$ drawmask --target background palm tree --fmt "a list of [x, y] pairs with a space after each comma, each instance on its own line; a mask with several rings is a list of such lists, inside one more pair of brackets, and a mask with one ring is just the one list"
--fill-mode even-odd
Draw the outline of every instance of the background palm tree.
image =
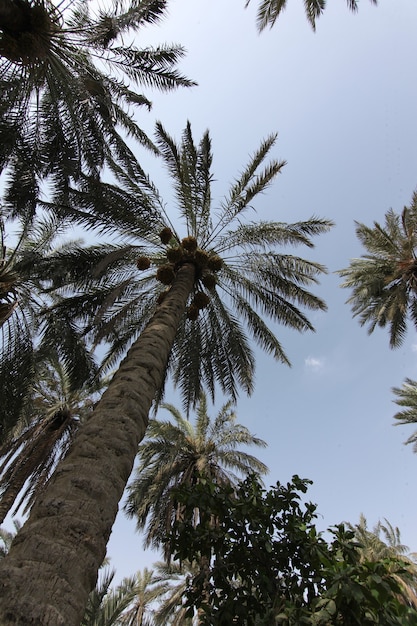
[[0, 13], [0, 169], [9, 164], [10, 174], [5, 196], [10, 210], [17, 212], [34, 213], [39, 192], [39, 176], [51, 174], [58, 193], [64, 192], [69, 179], [77, 179], [83, 170], [96, 174], [106, 162], [115, 160], [126, 169], [132, 166], [131, 152], [117, 130], [154, 150], [153, 144], [132, 118], [131, 106], [151, 106], [150, 101], [126, 85], [137, 85], [166, 90], [182, 85], [189, 86], [195, 84], [181, 75], [174, 67], [185, 52], [180, 46], [162, 46], [140, 50], [131, 44], [124, 46], [122, 37], [137, 32], [142, 26], [159, 21], [165, 12], [166, 0], [124, 0], [107, 3], [106, 9], [97, 3], [65, 1], [57, 3], [47, 0], [2, 0]]
[[414, 193], [409, 207], [405, 207], [400, 216], [391, 209], [386, 213], [384, 226], [376, 222], [372, 228], [360, 223], [356, 225], [357, 236], [367, 252], [361, 258], [351, 260], [349, 267], [338, 272], [345, 280], [341, 287], [352, 289], [352, 294], [347, 302], [351, 304], [354, 316], [359, 316], [360, 325], [368, 325], [368, 332], [372, 333], [376, 326], [384, 327], [388, 324], [390, 331], [390, 346], [394, 348], [400, 346], [405, 336], [408, 317], [417, 328], [417, 193]]
[[[268, 26], [272, 27], [280, 15], [287, 5], [287, 0], [260, 0], [257, 17], [257, 23], [259, 31], [261, 31]], [[326, 0], [304, 0], [306, 16], [314, 31], [316, 27], [316, 19], [320, 17], [326, 6]], [[352, 11], [358, 11], [358, 0], [347, 0], [348, 8]], [[248, 6], [251, 0], [246, 0], [245, 8]], [[370, 0], [373, 4], [377, 5], [377, 0]]]
[[[292, 244], [313, 246], [312, 237], [328, 230], [332, 223], [318, 218], [292, 224], [277, 222], [245, 223], [245, 212], [259, 193], [263, 192], [282, 169], [283, 163], [274, 160], [259, 171], [276, 140], [276, 135], [264, 141], [215, 213], [211, 205], [212, 158], [209, 134], [205, 133], [199, 145], [194, 144], [190, 125], [185, 129], [180, 146], [158, 125], [157, 140], [164, 160], [173, 178], [179, 210], [186, 229], [186, 237], [181, 237], [162, 211], [159, 196], [155, 195], [155, 210], [159, 207], [161, 232], [151, 230], [157, 220], [147, 225], [142, 237], [142, 254], [137, 260], [137, 269], [150, 266], [137, 281], [143, 291], [138, 309], [133, 315], [126, 300], [131, 287], [122, 285], [93, 313], [99, 318], [119, 303], [119, 311], [113, 311], [112, 322], [122, 317], [125, 309], [123, 346], [139, 334], [95, 409], [38, 499], [8, 556], [1, 564], [0, 620], [21, 619], [30, 609], [33, 619], [42, 620], [46, 612], [69, 626], [79, 624], [89, 592], [93, 587], [124, 489], [132, 469], [138, 446], [146, 431], [149, 410], [169, 371], [173, 372], [188, 405], [196, 401], [203, 385], [213, 393], [216, 382], [233, 396], [238, 385], [251, 392], [253, 384], [254, 360], [242, 322], [246, 324], [255, 341], [278, 360], [288, 362], [282, 347], [261, 316], [301, 331], [314, 328], [299, 307], [315, 310], [325, 310], [325, 303], [306, 289], [325, 269], [322, 265], [285, 253], [277, 248]], [[123, 256], [120, 247], [100, 263], [90, 279], [104, 282]], [[163, 301], [159, 298], [162, 283], [168, 286]], [[126, 184], [136, 190], [135, 182], [126, 174]], [[30, 607], [22, 605], [23, 595], [30, 600]]]
[[38, 352], [35, 356], [35, 375], [33, 385], [12, 436], [0, 447], [0, 525], [13, 507], [15, 514], [24, 502], [23, 515], [29, 510], [47, 482], [59, 460], [65, 456], [79, 427], [86, 421], [93, 410], [95, 400], [106, 385], [106, 380], [90, 379], [81, 387], [74, 389], [66, 364], [62, 362], [57, 354], [46, 356]]
[[225, 403], [214, 420], [208, 415], [206, 397], [202, 394], [196, 409], [195, 424], [182, 416], [179, 410], [170, 404], [163, 404], [161, 408], [168, 410], [173, 421], [151, 420], [149, 424], [146, 438], [138, 449], [138, 464], [134, 479], [128, 489], [129, 496], [125, 509], [130, 516], [136, 518], [138, 531], [145, 530], [145, 546], [164, 547], [165, 559], [171, 555], [166, 539], [172, 524], [181, 514], [181, 509], [171, 490], [183, 484], [195, 484], [201, 474], [213, 482], [234, 485], [241, 478], [252, 472], [263, 474], [268, 471], [267, 466], [252, 455], [238, 448], [242, 446], [251, 446], [266, 447], [266, 442], [256, 437], [245, 427], [238, 423], [232, 402]]
[[124, 580], [122, 584], [127, 584], [132, 590], [134, 596], [128, 607], [124, 612], [120, 620], [120, 626], [156, 626], [155, 615], [156, 608], [155, 601], [159, 601], [171, 588], [169, 579], [156, 567], [155, 571], [146, 568], [142, 571], [138, 571], [134, 577]]
[[[52, 215], [17, 221], [6, 221], [4, 213], [0, 212], [0, 245], [2, 257], [0, 261], [0, 386], [2, 390], [2, 401], [0, 405], [0, 446], [5, 444], [23, 413], [28, 402], [39, 362], [49, 355], [54, 359], [58, 354], [65, 366], [70, 385], [73, 391], [85, 385], [95, 373], [94, 361], [76, 324], [67, 316], [58, 318], [55, 313], [44, 315], [48, 304], [52, 303], [52, 295], [49, 291], [50, 279], [58, 274], [63, 285], [65, 280], [60, 268], [60, 256], [68, 247], [72, 250], [77, 243], [72, 240], [63, 245], [60, 240], [68, 225], [67, 221]], [[12, 246], [6, 246], [9, 237]]]
[[[394, 418], [398, 420], [398, 425], [413, 424], [417, 424], [417, 382], [409, 378], [406, 378], [401, 388], [395, 387], [392, 390], [397, 397], [394, 401], [397, 405], [404, 408], [395, 414]], [[404, 442], [407, 444], [413, 444], [413, 451], [417, 453], [417, 432], [415, 432]]]
[[[398, 582], [401, 589], [401, 599], [403, 603], [417, 610], [417, 556], [415, 553], [409, 554], [409, 547], [401, 543], [400, 531], [397, 527], [393, 527], [387, 519], [383, 525], [379, 520], [372, 530], [368, 529], [366, 517], [361, 514], [359, 523], [355, 525], [347, 524], [355, 532], [355, 537], [359, 543], [359, 549], [361, 557], [361, 561], [379, 562], [385, 559], [392, 559], [392, 567], [396, 569], [392, 573], [393, 578]], [[402, 567], [402, 572], [398, 574], [398, 560]]]

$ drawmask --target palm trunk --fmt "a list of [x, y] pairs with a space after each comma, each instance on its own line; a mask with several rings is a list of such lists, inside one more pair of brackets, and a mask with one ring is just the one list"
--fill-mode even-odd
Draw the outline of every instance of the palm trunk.
[[163, 382], [166, 365], [179, 323], [183, 315], [195, 278], [195, 267], [188, 263], [180, 268], [170, 291], [141, 335], [131, 348], [91, 417], [77, 435], [70, 452], [58, 466], [47, 487], [34, 506], [29, 519], [17, 535], [9, 554], [0, 564], [0, 625], [5, 626], [79, 626], [89, 593], [95, 586], [98, 569], [105, 556], [107, 543], [118, 509], [118, 505], [131, 472], [138, 446], [146, 431], [149, 410], [155, 395]]

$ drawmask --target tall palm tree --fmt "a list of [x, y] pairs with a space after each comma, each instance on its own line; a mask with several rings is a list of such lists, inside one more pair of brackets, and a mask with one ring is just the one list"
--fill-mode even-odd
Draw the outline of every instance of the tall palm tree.
[[[393, 417], [398, 420], [397, 425], [416, 424], [417, 422], [417, 382], [409, 378], [406, 378], [401, 388], [395, 387], [392, 390], [397, 397], [394, 401], [398, 405], [404, 408], [397, 412]], [[413, 451], [417, 454], [417, 432], [415, 432], [404, 442], [407, 444], [413, 444]]]
[[24, 503], [23, 515], [29, 510], [45, 486], [59, 460], [65, 456], [79, 427], [86, 421], [93, 410], [94, 401], [106, 385], [106, 380], [89, 380], [80, 388], [74, 389], [66, 364], [60, 360], [58, 354], [46, 356], [37, 354], [35, 360], [35, 376], [32, 389], [26, 401], [13, 435], [0, 448], [0, 525], [13, 507], [15, 514]]
[[206, 396], [202, 394], [197, 406], [195, 424], [182, 416], [180, 411], [171, 404], [162, 405], [171, 415], [172, 421], [151, 420], [148, 427], [146, 440], [138, 447], [138, 464], [134, 479], [128, 489], [129, 497], [125, 508], [129, 515], [136, 518], [138, 530], [145, 530], [145, 546], [164, 547], [165, 556], [168, 560], [170, 553], [166, 538], [172, 524], [181, 511], [172, 494], [172, 489], [183, 484], [195, 484], [201, 472], [214, 482], [235, 485], [239, 479], [251, 472], [262, 474], [268, 471], [266, 466], [253, 455], [238, 449], [239, 446], [251, 446], [266, 447], [266, 442], [256, 437], [245, 427], [239, 424], [231, 400], [223, 405], [215, 419], [211, 419], [207, 411]]
[[[409, 550], [407, 546], [401, 543], [400, 531], [397, 527], [393, 527], [387, 519], [384, 525], [379, 521], [372, 530], [368, 529], [366, 518], [361, 514], [359, 523], [355, 525], [348, 525], [355, 533], [355, 537], [359, 543], [359, 548], [361, 557], [361, 561], [376, 562], [382, 561], [386, 559], [392, 559], [392, 566], [396, 568], [392, 575], [394, 579], [398, 582], [401, 590], [401, 602], [417, 610], [417, 554], [409, 554]], [[398, 560], [402, 566], [402, 573], [398, 573]]]
[[154, 150], [152, 142], [139, 127], [133, 117], [132, 106], [152, 107], [149, 100], [131, 89], [128, 84], [167, 90], [195, 84], [177, 72], [176, 65], [185, 52], [180, 46], [162, 46], [139, 49], [132, 44], [124, 45], [123, 36], [131, 36], [144, 26], [159, 21], [166, 10], [166, 0], [120, 0], [108, 2], [101, 6], [97, 2], [66, 0], [1, 0], [0, 11], [0, 170], [9, 164], [10, 176], [5, 195], [10, 208], [17, 213], [34, 212], [39, 194], [39, 177], [50, 174], [59, 191], [65, 189], [69, 179], [76, 179], [82, 171], [97, 173], [106, 162], [115, 160], [127, 169], [132, 165], [131, 152], [118, 130]]
[[[156, 139], [174, 182], [178, 207], [187, 231], [183, 238], [161, 213], [160, 221], [165, 224], [161, 233], [151, 231], [155, 221], [144, 228], [136, 285], [125, 276], [126, 282], [111, 290], [96, 312], [98, 320], [119, 301], [119, 311], [114, 313], [114, 322], [125, 314], [120, 342], [137, 337], [88, 421], [78, 433], [75, 442], [35, 504], [11, 551], [0, 567], [0, 622], [5, 625], [30, 613], [35, 622], [63, 623], [67, 626], [79, 624], [89, 592], [93, 587], [125, 486], [131, 472], [139, 443], [145, 435], [149, 411], [170, 370], [189, 404], [197, 399], [203, 384], [212, 392], [217, 381], [227, 391], [235, 391], [238, 385], [250, 392], [253, 385], [254, 360], [243, 323], [260, 346], [280, 361], [289, 362], [282, 347], [261, 316], [301, 331], [313, 328], [300, 307], [316, 310], [325, 310], [325, 303], [306, 289], [325, 269], [322, 265], [285, 253], [281, 247], [292, 244], [313, 246], [312, 237], [328, 230], [331, 224], [327, 220], [313, 219], [288, 225], [281, 222], [245, 223], [245, 212], [258, 194], [265, 190], [283, 167], [283, 162], [273, 161], [259, 171], [276, 140], [276, 135], [263, 142], [218, 209], [213, 213], [210, 191], [212, 177], [210, 140], [207, 132], [197, 147], [194, 143], [189, 124], [179, 147], [159, 124]], [[102, 285], [117, 270], [123, 252], [128, 255], [128, 246], [114, 250], [92, 272]], [[164, 298], [159, 298], [162, 283], [169, 283]], [[135, 296], [135, 308], [130, 308], [129, 295]], [[78, 315], [85, 313], [79, 301]], [[112, 337], [117, 344], [117, 328]]]
[[[272, 27], [280, 15], [287, 5], [287, 0], [260, 0], [257, 17], [257, 23], [259, 31], [263, 30], [268, 26]], [[326, 0], [304, 0], [306, 16], [314, 31], [316, 28], [316, 19], [319, 18], [325, 9], [326, 5]], [[358, 0], [347, 0], [348, 8], [352, 11], [357, 12], [359, 3]], [[245, 8], [249, 5], [251, 0], [246, 0]], [[370, 0], [373, 4], [377, 5], [377, 0]]]
[[345, 280], [341, 287], [352, 289], [352, 294], [347, 302], [351, 304], [354, 316], [359, 316], [360, 325], [368, 325], [368, 332], [372, 333], [376, 326], [384, 327], [388, 325], [390, 333], [390, 346], [394, 348], [400, 346], [405, 336], [408, 318], [417, 328], [417, 193], [414, 193], [410, 206], [404, 208], [400, 216], [391, 209], [385, 214], [385, 224], [381, 225], [375, 221], [372, 228], [360, 223], [356, 224], [356, 234], [367, 252], [361, 258], [351, 260], [349, 267], [338, 272]]

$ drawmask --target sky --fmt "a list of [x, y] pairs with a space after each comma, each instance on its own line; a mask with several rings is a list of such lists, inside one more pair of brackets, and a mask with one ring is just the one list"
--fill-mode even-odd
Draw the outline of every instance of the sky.
[[[390, 350], [387, 331], [378, 328], [370, 337], [353, 317], [346, 301], [350, 292], [340, 288], [341, 280], [335, 272], [363, 253], [355, 235], [355, 220], [368, 224], [382, 220], [389, 207], [400, 212], [417, 186], [417, 84], [415, 80], [417, 9], [415, 0], [380, 0], [378, 8], [362, 0], [357, 15], [349, 12], [343, 0], [332, 0], [313, 33], [306, 19], [302, 0], [291, 0], [274, 28], [258, 34], [255, 23], [257, 0], [245, 12], [243, 0], [177, 0], [170, 2], [168, 15], [162, 23], [142, 31], [135, 41], [136, 45], [156, 45], [162, 42], [180, 43], [188, 52], [180, 64], [181, 71], [198, 83], [197, 87], [164, 94], [152, 93], [153, 110], [138, 116], [143, 128], [151, 134], [158, 119], [178, 141], [188, 119], [197, 141], [208, 127], [212, 138], [215, 180], [213, 198], [220, 200], [263, 138], [276, 131], [280, 134], [272, 156], [288, 161], [280, 176], [256, 205], [258, 218], [292, 222], [316, 215], [330, 219], [336, 224], [331, 232], [316, 239], [316, 250], [302, 254], [326, 265], [329, 271], [315, 292], [327, 301], [328, 311], [310, 316], [317, 332], [301, 334], [278, 327], [274, 328], [291, 361], [290, 369], [257, 350], [256, 387], [250, 399], [242, 393], [235, 408], [240, 422], [269, 443], [267, 449], [253, 451], [270, 469], [265, 486], [290, 480], [294, 473], [314, 481], [306, 497], [318, 505], [318, 527], [322, 530], [344, 521], [357, 523], [362, 512], [371, 527], [384, 518], [400, 529], [402, 541], [417, 552], [417, 455], [404, 442], [413, 432], [412, 426], [393, 426], [395, 409], [391, 387], [400, 386], [406, 377], [417, 378], [417, 334], [411, 327], [401, 349]], [[142, 550], [142, 537], [120, 512], [107, 549], [118, 580], [154, 562], [159, 556]], [[146, 154], [137, 157], [149, 172], [169, 204], [169, 180], [161, 165]], [[166, 400], [180, 406], [178, 395], [168, 392]], [[219, 395], [211, 416], [225, 399]]]
[[[322, 530], [344, 521], [357, 523], [362, 512], [371, 527], [384, 518], [400, 529], [402, 541], [417, 552], [417, 454], [403, 442], [413, 433], [412, 427], [393, 426], [395, 409], [391, 387], [400, 386], [406, 377], [417, 379], [417, 334], [411, 327], [402, 347], [394, 351], [389, 348], [387, 331], [379, 328], [370, 337], [353, 317], [346, 301], [350, 292], [340, 288], [341, 280], [335, 272], [363, 253], [355, 235], [355, 220], [371, 225], [374, 220], [382, 222], [389, 207], [400, 212], [417, 186], [417, 84], [415, 77], [417, 50], [417, 3], [413, 0], [379, 0], [377, 8], [367, 0], [361, 0], [357, 15], [348, 11], [345, 0], [331, 0], [314, 33], [305, 17], [303, 0], [289, 0], [288, 7], [272, 29], [259, 34], [256, 29], [256, 0], [244, 11], [244, 0], [171, 0], [166, 20], [140, 32], [134, 42], [139, 46], [179, 43], [188, 51], [180, 66], [182, 72], [199, 83], [197, 87], [162, 94], [143, 89], [153, 102], [152, 112], [141, 111], [136, 118], [150, 135], [157, 119], [177, 140], [189, 119], [197, 141], [208, 127], [212, 138], [214, 183], [213, 202], [223, 196], [265, 136], [277, 131], [280, 135], [271, 156], [288, 161], [280, 176], [256, 204], [256, 218], [290, 222], [307, 219], [313, 215], [330, 219], [336, 224], [330, 233], [317, 237], [315, 251], [302, 250], [303, 255], [326, 265], [329, 272], [314, 291], [327, 302], [328, 311], [309, 315], [317, 332], [301, 334], [279, 327], [274, 328], [293, 366], [289, 368], [257, 350], [256, 388], [250, 399], [242, 393], [235, 408], [240, 422], [268, 443], [266, 450], [252, 450], [270, 469], [265, 485], [289, 481], [293, 474], [314, 480], [307, 497], [318, 505], [318, 527]], [[142, 550], [142, 537], [135, 532], [135, 523], [119, 513], [107, 550], [118, 581], [153, 563], [159, 556]], [[139, 149], [138, 158], [170, 204], [169, 178], [160, 163]], [[174, 392], [165, 399], [180, 406], [179, 398]], [[217, 408], [227, 399], [218, 396]]]

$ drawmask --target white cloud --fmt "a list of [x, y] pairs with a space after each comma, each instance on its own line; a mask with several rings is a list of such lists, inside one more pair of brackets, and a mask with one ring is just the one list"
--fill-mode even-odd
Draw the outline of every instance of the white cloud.
[[324, 359], [322, 359], [310, 356], [305, 359], [305, 366], [312, 371], [317, 372], [322, 370], [324, 366]]
[[411, 349], [413, 352], [417, 352], [417, 344], [412, 344]]

